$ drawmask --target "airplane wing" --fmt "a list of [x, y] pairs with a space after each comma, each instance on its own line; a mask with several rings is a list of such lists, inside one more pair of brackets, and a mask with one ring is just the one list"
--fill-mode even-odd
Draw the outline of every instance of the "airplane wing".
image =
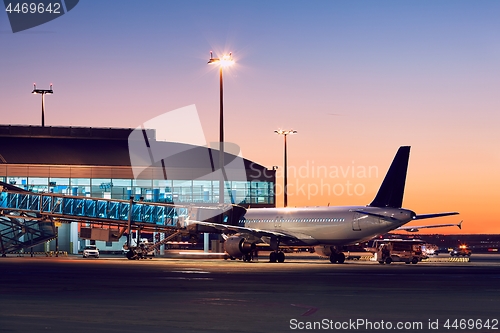
[[428, 228], [435, 228], [442, 227], [457, 226], [460, 230], [462, 225], [463, 220], [456, 224], [441, 224], [422, 226], [403, 226], [396, 229], [394, 230], [403, 230], [409, 232], [417, 232], [421, 229]]
[[[417, 220], [424, 219], [440, 217], [454, 215], [460, 214], [457, 212], [446, 212], [442, 213], [426, 214], [415, 215], [412, 220]], [[390, 216], [385, 216], [387, 215], [373, 213], [368, 211], [360, 210], [352, 210], [355, 212], [366, 215], [382, 218], [384, 219], [395, 220], [395, 219]]]
[[390, 216], [387, 216], [382, 214], [378, 214], [361, 210], [352, 210], [355, 212], [366, 215], [377, 217], [390, 220], [396, 220], [396, 219]]
[[265, 236], [270, 237], [279, 237], [287, 239], [294, 239], [295, 237], [282, 232], [266, 230], [244, 227], [230, 225], [217, 223], [199, 221], [193, 220], [189, 220], [186, 224], [196, 224], [211, 227], [217, 230], [221, 231], [225, 233], [246, 233], [251, 234], [260, 238]]
[[420, 214], [415, 216], [413, 219], [415, 220], [433, 218], [447, 216], [460, 214], [457, 212], [446, 212], [444, 213], [425, 214]]

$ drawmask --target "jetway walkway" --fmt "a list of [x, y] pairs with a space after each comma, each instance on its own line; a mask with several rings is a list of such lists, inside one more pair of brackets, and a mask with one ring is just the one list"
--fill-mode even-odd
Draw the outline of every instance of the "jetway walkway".
[[0, 254], [16, 251], [46, 242], [56, 237], [55, 221], [66, 223], [73, 222], [123, 227], [130, 225], [134, 228], [143, 231], [165, 232], [171, 234], [186, 227], [186, 223], [189, 219], [200, 220], [218, 215], [228, 210], [226, 206], [209, 206], [179, 205], [145, 202], [141, 201], [109, 199], [48, 193], [36, 193], [20, 190], [18, 191], [0, 186]]
[[53, 194], [24, 192], [2, 192], [0, 195], [0, 209], [4, 211], [16, 212], [20, 214], [34, 214], [46, 217], [57, 218], [61, 220], [78, 221], [84, 220], [89, 221], [107, 222], [109, 224], [123, 225], [123, 223], [128, 221], [130, 209], [131, 211], [131, 221], [136, 224], [148, 227], [159, 225], [173, 227], [188, 216], [189, 210], [189, 206], [181, 206], [169, 204], [142, 202], [137, 202], [121, 200]]
[[0, 254], [16, 251], [46, 242], [56, 237], [56, 231], [55, 222], [99, 223], [103, 225], [124, 227], [128, 225], [129, 216], [132, 225], [146, 231], [171, 231], [179, 229], [187, 218], [189, 211], [189, 206], [181, 206], [144, 202], [137, 202], [121, 200], [42, 193], [2, 191], [0, 195]]

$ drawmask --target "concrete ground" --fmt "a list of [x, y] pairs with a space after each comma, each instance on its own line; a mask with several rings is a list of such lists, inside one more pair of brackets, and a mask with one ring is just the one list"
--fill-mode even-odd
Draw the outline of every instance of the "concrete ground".
[[[500, 255], [473, 256], [471, 262], [430, 262], [408, 265], [401, 263], [386, 265], [365, 261], [349, 261], [341, 265], [334, 265], [313, 256], [288, 256], [286, 263], [267, 263], [263, 254], [258, 262], [249, 263], [229, 260], [168, 258], [134, 261], [112, 256], [95, 259], [84, 259], [80, 257], [14, 257], [0, 258], [0, 332], [288, 332], [316, 326], [317, 331], [343, 326], [357, 332], [388, 331], [388, 323], [394, 332], [487, 332], [496, 330], [478, 329], [478, 320], [493, 322], [500, 319]], [[444, 325], [449, 318], [452, 325], [454, 319], [475, 319], [472, 326], [446, 329]], [[395, 327], [399, 322], [412, 328], [399, 330]], [[437, 330], [429, 330], [429, 323], [437, 324]]]

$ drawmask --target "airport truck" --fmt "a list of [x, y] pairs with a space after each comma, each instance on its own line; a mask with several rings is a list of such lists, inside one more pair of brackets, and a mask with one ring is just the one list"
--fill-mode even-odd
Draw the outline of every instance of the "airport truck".
[[403, 262], [406, 264], [416, 264], [427, 256], [422, 252], [422, 245], [426, 243], [421, 240], [386, 239], [374, 240], [372, 251], [374, 252], [374, 260], [379, 262], [381, 264], [390, 264], [393, 262]]

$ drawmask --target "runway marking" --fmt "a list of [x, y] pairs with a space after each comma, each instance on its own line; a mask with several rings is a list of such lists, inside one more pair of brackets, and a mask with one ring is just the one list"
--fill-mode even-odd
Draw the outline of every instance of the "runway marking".
[[207, 271], [195, 270], [176, 270], [174, 271], [170, 271], [168, 272], [177, 273], [194, 274], [209, 274], [211, 273]]
[[197, 299], [190, 301], [193, 303], [208, 305], [221, 305], [226, 306], [230, 305], [231, 306], [242, 305], [246, 306], [247, 304], [254, 303], [254, 301], [241, 299], [221, 298], [200, 298], [202, 299]]
[[198, 278], [180, 277], [159, 277], [158, 279], [175, 280], [214, 280], [214, 278]]
[[303, 308], [307, 308], [309, 310], [300, 315], [302, 316], [308, 316], [316, 312], [319, 308], [318, 308], [312, 306], [297, 304], [290, 304], [291, 306]]

